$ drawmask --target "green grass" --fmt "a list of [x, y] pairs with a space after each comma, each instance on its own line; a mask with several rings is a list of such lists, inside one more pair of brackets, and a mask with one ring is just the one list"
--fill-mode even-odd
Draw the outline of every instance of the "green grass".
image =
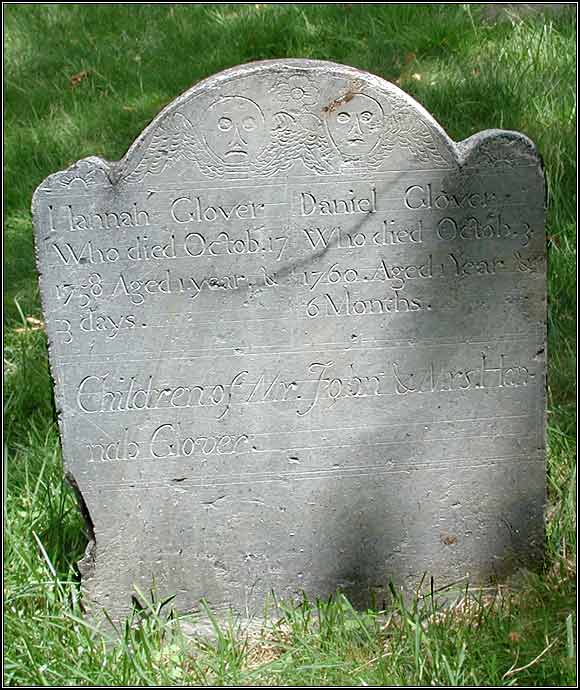
[[[274, 685], [573, 685], [575, 681], [575, 507], [576, 121], [576, 15], [536, 16], [517, 23], [485, 24], [468, 5], [133, 5], [9, 5], [5, 6], [5, 344], [5, 589], [5, 683], [9, 685], [269, 684]], [[344, 598], [284, 608], [283, 618], [260, 637], [221, 625], [212, 642], [192, 642], [173, 620], [164, 621], [156, 609], [136, 614], [135, 626], [122, 630], [118, 644], [109, 645], [83, 621], [79, 606], [79, 585], [75, 564], [84, 552], [86, 534], [70, 488], [64, 481], [47, 358], [34, 262], [30, 205], [33, 190], [44, 177], [89, 154], [118, 160], [143, 128], [163, 106], [199, 79], [246, 61], [279, 57], [301, 57], [333, 60], [371, 71], [399, 84], [422, 103], [457, 141], [483, 129], [499, 127], [523, 131], [535, 141], [544, 159], [549, 188], [549, 495], [547, 557], [543, 571], [507, 588], [491, 601], [468, 598], [461, 609], [440, 610], [432, 602], [419, 608], [398, 601], [389, 612], [354, 612]]]

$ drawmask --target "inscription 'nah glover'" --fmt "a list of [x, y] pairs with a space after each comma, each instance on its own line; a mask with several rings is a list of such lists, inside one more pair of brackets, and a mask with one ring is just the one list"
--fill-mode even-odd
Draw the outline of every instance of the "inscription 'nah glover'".
[[140, 596], [169, 597], [180, 611], [198, 611], [204, 599], [215, 609], [250, 614], [262, 611], [273, 591], [281, 599], [327, 596], [341, 589], [358, 607], [385, 602], [391, 582], [411, 593], [427, 575], [439, 589], [455, 583], [489, 584], [540, 561], [543, 548], [546, 288], [544, 182], [539, 155], [524, 134], [491, 129], [456, 145], [422, 107], [391, 83], [349, 67], [317, 61], [283, 60], [243, 65], [200, 82], [164, 109], [117, 163], [90, 157], [48, 177], [36, 190], [33, 205], [38, 263], [66, 472], [77, 492], [92, 535], [80, 567], [85, 607], [94, 615], [123, 619]]

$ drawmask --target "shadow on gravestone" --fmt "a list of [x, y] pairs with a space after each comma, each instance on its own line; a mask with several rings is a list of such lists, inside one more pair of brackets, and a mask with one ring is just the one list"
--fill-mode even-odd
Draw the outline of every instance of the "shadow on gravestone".
[[532, 143], [522, 134], [491, 129], [456, 145], [422, 107], [393, 84], [353, 68], [319, 61], [282, 60], [246, 64], [209, 78], [175, 100], [149, 126], [117, 164], [91, 157], [47, 178], [35, 192], [33, 203], [38, 265], [66, 471], [79, 496], [93, 538], [80, 565], [85, 607], [97, 618], [105, 609], [114, 621], [128, 616], [135, 590], [171, 597], [180, 612], [200, 611], [201, 602], [246, 616], [258, 615], [271, 592], [284, 599], [327, 596], [340, 589], [360, 607], [386, 599], [389, 581], [408, 592], [430, 576], [438, 589], [457, 582], [487, 585], [541, 561], [544, 540], [546, 316], [545, 190], [541, 161]]

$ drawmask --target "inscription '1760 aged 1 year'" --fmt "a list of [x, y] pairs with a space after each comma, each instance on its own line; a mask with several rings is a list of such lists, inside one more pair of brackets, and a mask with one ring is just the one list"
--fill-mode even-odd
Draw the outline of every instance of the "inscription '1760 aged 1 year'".
[[544, 184], [540, 158], [525, 135], [491, 129], [456, 145], [423, 109], [394, 85], [352, 68], [322, 62], [283, 60], [241, 66], [200, 83], [169, 106], [151, 123], [119, 163], [88, 158], [46, 179], [36, 191], [33, 206], [39, 272], [66, 470], [90, 523], [92, 540], [80, 565], [86, 608], [98, 616], [105, 608], [114, 621], [126, 616], [138, 591], [173, 597], [180, 611], [198, 610], [201, 600], [242, 613], [259, 612], [273, 590], [279, 597], [326, 596], [340, 589], [361, 607], [388, 595], [390, 581], [411, 592], [428, 572], [439, 586], [466, 581], [488, 584], [540, 559], [543, 545], [546, 279]]

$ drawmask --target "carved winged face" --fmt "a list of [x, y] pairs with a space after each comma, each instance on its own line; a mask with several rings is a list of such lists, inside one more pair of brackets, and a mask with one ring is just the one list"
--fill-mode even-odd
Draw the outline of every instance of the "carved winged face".
[[251, 160], [256, 154], [265, 140], [265, 119], [261, 109], [255, 102], [247, 98], [239, 96], [229, 96], [217, 100], [209, 106], [201, 120], [201, 127], [205, 143], [222, 161], [231, 164], [242, 164]]
[[350, 99], [332, 110], [328, 116], [328, 127], [330, 136], [339, 151], [349, 158], [360, 158], [368, 154], [378, 143], [384, 122], [384, 112], [378, 101], [362, 93], [354, 93]]

